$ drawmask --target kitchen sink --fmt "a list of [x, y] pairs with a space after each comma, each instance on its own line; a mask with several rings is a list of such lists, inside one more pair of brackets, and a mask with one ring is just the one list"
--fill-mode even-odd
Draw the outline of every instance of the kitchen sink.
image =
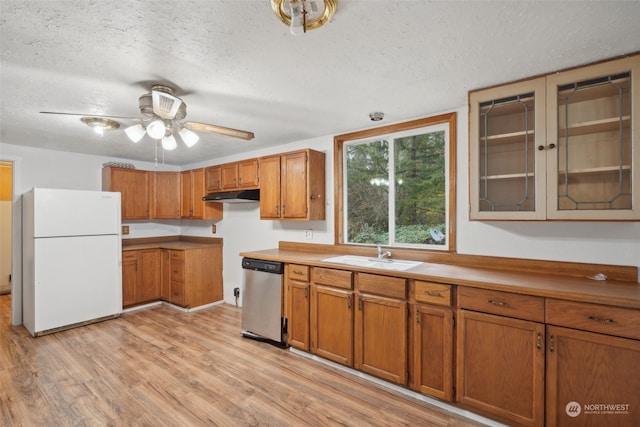
[[323, 262], [335, 263], [339, 264], [350, 265], [369, 268], [373, 268], [385, 270], [402, 271], [408, 270], [418, 265], [422, 264], [421, 262], [386, 258], [387, 259], [381, 260], [373, 258], [361, 256], [343, 255], [339, 256], [322, 259]]

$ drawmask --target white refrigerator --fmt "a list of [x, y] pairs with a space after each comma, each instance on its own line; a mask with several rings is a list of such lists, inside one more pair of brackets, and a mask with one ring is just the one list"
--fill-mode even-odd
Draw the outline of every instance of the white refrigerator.
[[121, 239], [120, 230], [121, 226], [120, 193], [111, 192], [34, 188], [23, 195], [23, 324], [32, 335], [36, 336], [119, 316], [122, 310]]

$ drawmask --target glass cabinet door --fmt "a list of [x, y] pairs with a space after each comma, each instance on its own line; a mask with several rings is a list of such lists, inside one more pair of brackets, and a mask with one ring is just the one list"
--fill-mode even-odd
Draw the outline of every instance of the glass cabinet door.
[[545, 160], [543, 143], [539, 142], [544, 139], [545, 80], [542, 78], [511, 85], [470, 93], [470, 169], [471, 219], [544, 219], [545, 179]]
[[638, 191], [638, 136], [633, 131], [633, 122], [637, 123], [638, 106], [632, 106], [633, 101], [638, 99], [637, 76], [638, 56], [556, 74], [548, 78], [547, 139], [546, 147], [549, 176], [547, 184], [548, 194], [548, 217], [561, 219], [640, 219], [637, 200], [633, 193]]

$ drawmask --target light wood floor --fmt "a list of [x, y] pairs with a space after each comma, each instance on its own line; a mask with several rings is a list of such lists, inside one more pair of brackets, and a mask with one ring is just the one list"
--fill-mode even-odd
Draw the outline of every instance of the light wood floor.
[[348, 373], [270, 345], [240, 337], [240, 310], [230, 305], [223, 305], [192, 313], [185, 313], [163, 306], [123, 315], [120, 318], [33, 339], [22, 326], [10, 326], [10, 295], [0, 296], [0, 426], [147, 426], [254, 425], [284, 426], [303, 425], [323, 426], [336, 425], [361, 426], [474, 426], [478, 424], [379, 386]]

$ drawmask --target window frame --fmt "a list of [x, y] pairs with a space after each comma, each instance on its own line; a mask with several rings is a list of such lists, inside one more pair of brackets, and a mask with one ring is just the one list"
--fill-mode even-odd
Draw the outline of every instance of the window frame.
[[373, 245], [345, 242], [344, 217], [344, 148], [347, 142], [358, 140], [378, 137], [419, 128], [443, 124], [448, 125], [449, 140], [448, 145], [448, 163], [448, 204], [447, 208], [448, 226], [447, 233], [448, 247], [443, 249], [421, 248], [408, 248], [404, 246], [398, 246], [399, 249], [407, 249], [419, 251], [450, 252], [456, 252], [456, 197], [457, 191], [456, 187], [457, 127], [457, 112], [452, 112], [439, 115], [363, 130], [340, 135], [334, 136], [334, 243], [350, 246], [363, 246], [368, 247]]

